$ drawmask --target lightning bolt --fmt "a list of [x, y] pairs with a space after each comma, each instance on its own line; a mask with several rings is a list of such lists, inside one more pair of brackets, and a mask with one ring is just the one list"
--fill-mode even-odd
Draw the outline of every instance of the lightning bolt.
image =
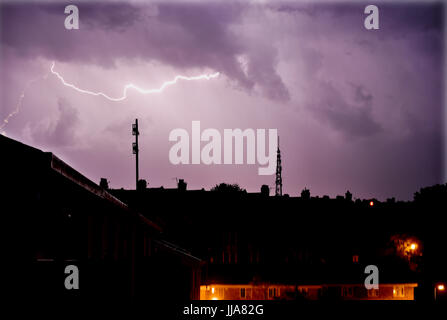
[[172, 80], [164, 82], [159, 88], [153, 89], [144, 89], [137, 86], [131, 83], [124, 86], [122, 96], [118, 97], [112, 97], [102, 92], [95, 92], [79, 88], [73, 84], [66, 82], [64, 78], [58, 72], [54, 70], [55, 64], [53, 61], [51, 68], [51, 73], [57, 76], [62, 83], [62, 84], [75, 90], [81, 93], [87, 94], [95, 96], [101, 96], [111, 101], [117, 102], [125, 100], [129, 89], [133, 89], [142, 94], [148, 94], [161, 93], [167, 87], [176, 84], [180, 80], [192, 81], [197, 80], [208, 80], [216, 78], [220, 75], [219, 71], [213, 74], [204, 74], [197, 76], [190, 77], [178, 75]]
[[35, 79], [31, 80], [27, 82], [19, 97], [19, 99], [15, 107], [12, 112], [10, 112], [0, 125], [0, 133], [1, 134], [5, 135], [5, 132], [1, 130], [8, 124], [10, 119], [20, 112], [20, 110], [22, 107], [26, 92], [35, 82], [46, 79], [48, 77], [49, 73], [46, 74]]
[[[102, 92], [96, 92], [79, 88], [73, 84], [67, 82], [61, 74], [55, 70], [55, 62], [52, 62], [50, 72], [58, 78], [63, 85], [73, 89], [81, 93], [96, 96], [100, 96], [114, 102], [124, 101], [128, 96], [127, 94], [129, 89], [133, 89], [142, 94], [149, 94], [160, 93], [164, 91], [164, 89], [175, 84], [180, 80], [190, 81], [201, 80], [210, 80], [218, 77], [221, 73], [217, 72], [212, 74], [205, 74], [189, 77], [181, 75], [178, 75], [172, 80], [164, 82], [159, 88], [151, 89], [147, 89], [141, 88], [131, 83], [124, 86], [122, 96], [116, 97], [112, 97]], [[17, 104], [13, 111], [5, 118], [0, 126], [1, 131], [9, 122], [12, 117], [19, 113], [22, 107], [26, 92], [32, 84], [40, 80], [48, 78], [49, 72], [45, 75], [30, 81], [27, 83], [20, 96]], [[4, 130], [0, 134], [5, 134]]]

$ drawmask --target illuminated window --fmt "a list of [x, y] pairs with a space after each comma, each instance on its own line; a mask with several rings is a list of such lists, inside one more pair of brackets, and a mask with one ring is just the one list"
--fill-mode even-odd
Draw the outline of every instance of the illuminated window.
[[353, 255], [352, 260], [353, 258], [353, 263], [358, 263], [359, 261], [359, 256], [357, 255]]
[[396, 286], [394, 287], [393, 288], [393, 297], [403, 297], [405, 296], [404, 287], [402, 286]]
[[271, 298], [278, 297], [279, 295], [279, 289], [272, 287], [274, 288], [269, 288], [268, 291], [268, 297]]

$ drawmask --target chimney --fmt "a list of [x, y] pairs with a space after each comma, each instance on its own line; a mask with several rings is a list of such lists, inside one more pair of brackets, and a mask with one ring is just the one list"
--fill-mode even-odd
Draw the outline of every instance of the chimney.
[[108, 180], [105, 178], [101, 178], [100, 180], [100, 184], [99, 184], [102, 188], [107, 190], [108, 188], [109, 190]]
[[262, 185], [261, 188], [261, 195], [264, 197], [269, 197], [270, 189], [268, 185]]
[[141, 180], [138, 180], [137, 189], [138, 191], [145, 190], [146, 190], [147, 186], [147, 181], [143, 179], [139, 179]]
[[185, 179], [179, 179], [178, 182], [178, 190], [182, 192], [186, 191], [187, 187], [187, 183], [183, 180]]

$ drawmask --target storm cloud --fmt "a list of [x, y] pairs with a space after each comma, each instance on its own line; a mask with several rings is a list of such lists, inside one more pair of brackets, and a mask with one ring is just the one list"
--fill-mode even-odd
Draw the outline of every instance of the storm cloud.
[[[93, 2], [81, 1], [80, 6], [80, 30], [64, 29], [64, 5], [56, 3], [31, 4], [27, 2], [1, 4], [1, 96], [0, 115], [3, 119], [16, 108], [19, 98], [30, 79], [41, 79], [28, 88], [19, 112], [10, 118], [4, 130], [7, 135], [63, 155], [67, 161], [96, 181], [103, 176], [111, 180], [113, 187], [129, 187], [133, 184], [130, 124], [137, 117], [141, 124], [141, 174], [154, 186], [174, 184], [174, 177], [184, 177], [191, 188], [210, 187], [221, 181], [236, 182], [250, 191], [257, 191], [262, 184], [274, 184], [274, 177], [258, 177], [252, 167], [210, 166], [173, 166], [167, 161], [169, 131], [178, 127], [189, 128], [192, 120], [200, 120], [203, 126], [217, 128], [278, 128], [283, 154], [284, 190], [294, 196], [306, 186], [315, 194], [341, 195], [348, 189], [359, 197], [396, 198], [409, 199], [419, 187], [442, 182], [443, 116], [444, 17], [442, 3], [380, 4], [380, 30], [367, 30], [363, 27], [364, 3], [255, 2], [237, 1], [183, 2]], [[220, 72], [222, 76], [212, 81], [180, 83], [159, 95], [142, 95], [131, 91], [128, 99], [118, 103], [82, 94], [64, 86], [48, 71], [52, 61], [68, 81], [82, 88], [118, 95], [127, 82], [154, 89], [179, 74], [187, 75]]]

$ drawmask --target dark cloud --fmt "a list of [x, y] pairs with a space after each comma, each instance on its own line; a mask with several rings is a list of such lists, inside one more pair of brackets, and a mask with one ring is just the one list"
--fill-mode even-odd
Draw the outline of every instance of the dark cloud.
[[317, 104], [313, 106], [313, 112], [316, 112], [318, 116], [326, 121], [331, 127], [340, 132], [350, 139], [358, 137], [365, 137], [373, 135], [381, 131], [382, 127], [374, 119], [372, 115], [372, 108], [373, 96], [367, 92], [363, 86], [359, 85], [350, 84], [355, 104], [349, 103], [330, 82], [320, 82], [320, 90], [324, 92], [323, 99], [319, 99]]
[[364, 86], [351, 83], [350, 85], [352, 86], [354, 91], [355, 101], [369, 108], [371, 108], [372, 107], [372, 103], [373, 97], [371, 94], [367, 92]]
[[[3, 31], [2, 42], [24, 57], [42, 57], [68, 62], [97, 64], [107, 68], [114, 67], [117, 59], [140, 59], [144, 61], [158, 61], [179, 69], [196, 68], [208, 68], [220, 71], [238, 86], [250, 92], [256, 85], [263, 95], [271, 99], [288, 100], [287, 89], [275, 69], [277, 60], [276, 51], [271, 43], [265, 42], [262, 48], [253, 49], [247, 41], [231, 30], [231, 27], [240, 24], [246, 5], [241, 3], [221, 4], [212, 2], [208, 4], [164, 4], [134, 7], [128, 4], [80, 4], [80, 30], [65, 30], [63, 26], [65, 16], [61, 5], [28, 6], [18, 5], [3, 5], [2, 10], [5, 18], [2, 22]], [[246, 75], [237, 57], [244, 54], [249, 58], [250, 72]]]
[[72, 146], [76, 141], [76, 127], [79, 121], [78, 114], [78, 110], [73, 107], [68, 101], [63, 98], [59, 98], [57, 102], [58, 108], [57, 118], [45, 124], [42, 123], [33, 128], [31, 131], [32, 138], [37, 142], [46, 145], [54, 147], [63, 146]]
[[258, 46], [254, 47], [248, 56], [247, 74], [250, 79], [255, 79], [256, 83], [262, 88], [265, 95], [272, 100], [284, 101], [288, 101], [290, 97], [288, 90], [280, 77], [276, 71], [277, 59], [277, 54], [275, 49], [266, 45], [262, 46]]
[[379, 7], [382, 11], [382, 20], [385, 27], [390, 30], [393, 30], [398, 33], [411, 33], [411, 31], [424, 32], [432, 30], [438, 31], [442, 31], [444, 22], [444, 8], [445, 4], [441, 1], [432, 1], [434, 2], [421, 3], [423, 2], [415, 3], [400, 3], [379, 5]]
[[[116, 3], [100, 3], [88, 4], [81, 4], [79, 8], [81, 12], [82, 22], [85, 25], [90, 29], [93, 29], [98, 27], [107, 30], [118, 31], [124, 31], [136, 23], [140, 22], [146, 15], [138, 8], [124, 2]], [[149, 16], [154, 16], [158, 12], [155, 10], [148, 10]], [[60, 11], [53, 13], [60, 14]]]
[[[407, 1], [395, 1], [386, 3], [382, 1], [374, 3], [379, 9], [381, 28], [394, 31], [389, 34], [392, 35], [396, 32], [408, 32], [414, 30], [418, 31], [437, 30], [442, 30], [444, 22], [444, 3], [441, 1], [416, 2], [412, 3]], [[333, 27], [347, 26], [353, 22], [363, 22], [365, 16], [364, 11], [365, 7], [373, 3], [356, 1], [350, 2], [337, 1], [332, 3], [328, 2], [319, 2], [314, 3], [308, 2], [283, 2], [281, 1], [276, 4], [268, 5], [269, 10], [296, 15], [307, 15], [315, 19], [324, 18], [335, 18], [339, 23], [333, 25]]]
[[[199, 119], [205, 124], [226, 127], [277, 127], [286, 146], [284, 154], [286, 188], [293, 191], [304, 181], [310, 181], [315, 194], [336, 193], [348, 186], [354, 186], [360, 196], [409, 198], [418, 187], [439, 182], [442, 174], [443, 111], [442, 104], [442, 64], [444, 37], [442, 29], [442, 10], [439, 4], [409, 5], [380, 4], [380, 30], [368, 31], [363, 26], [365, 4], [284, 2], [267, 10], [264, 4], [205, 1], [185, 3], [175, 2], [150, 5], [82, 1], [80, 5], [81, 30], [69, 31], [64, 29], [63, 5], [3, 5], [1, 42], [3, 57], [0, 77], [5, 98], [0, 114], [8, 114], [28, 80], [47, 72], [49, 61], [40, 61], [40, 57], [68, 63], [59, 67], [67, 78], [86, 88], [117, 92], [124, 81], [134, 77], [146, 81], [140, 62], [153, 62], [154, 67], [148, 83], [165, 79], [166, 65], [178, 73], [192, 74], [207, 69], [219, 71], [226, 76], [212, 83], [198, 83], [191, 86], [198, 91], [186, 91], [186, 86], [173, 87], [169, 95], [145, 97], [132, 93], [130, 100], [111, 105], [103, 99], [83, 96], [64, 87], [54, 77], [35, 83], [27, 93], [22, 111], [7, 125], [7, 133], [26, 134], [55, 152], [76, 144], [67, 154], [78, 163], [83, 172], [96, 174], [98, 166], [107, 171], [118, 188], [134, 181], [128, 176], [133, 164], [129, 148], [130, 125], [138, 115], [147, 138], [142, 139], [142, 150], [150, 150], [150, 161], [142, 162], [142, 168], [163, 185], [173, 169], [166, 162], [166, 133], [181, 119], [182, 124]], [[213, 174], [205, 174], [201, 166], [176, 168], [183, 177], [190, 175], [192, 185], [199, 187], [216, 183], [211, 176], [231, 177], [233, 167], [206, 168]], [[236, 179], [250, 190], [258, 190], [260, 183], [248, 170]], [[49, 102], [56, 96], [67, 96], [74, 105], [60, 99], [57, 110]], [[120, 70], [88, 69], [93, 65], [112, 69], [119, 64]], [[77, 66], [82, 66], [82, 75], [76, 76]], [[235, 87], [251, 95], [234, 92]], [[229, 78], [230, 86], [219, 81]], [[295, 106], [294, 110], [277, 106]], [[270, 177], [261, 183], [271, 183]], [[99, 82], [106, 75], [108, 81]]]

